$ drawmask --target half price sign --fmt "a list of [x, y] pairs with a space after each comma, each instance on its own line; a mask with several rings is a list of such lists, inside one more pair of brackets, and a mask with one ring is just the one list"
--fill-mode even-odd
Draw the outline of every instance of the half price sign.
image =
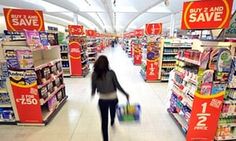
[[16, 9], [12, 9], [4, 8], [4, 14], [7, 27], [8, 30], [11, 31], [19, 31], [30, 30], [43, 31], [45, 30], [44, 23], [43, 15], [42, 11], [34, 10], [30, 10]]
[[188, 29], [215, 29], [228, 28], [230, 19], [231, 15], [231, 11], [233, 2], [233, 0], [203, 0], [201, 1], [185, 2], [183, 6], [182, 23], [181, 28], [185, 30]]

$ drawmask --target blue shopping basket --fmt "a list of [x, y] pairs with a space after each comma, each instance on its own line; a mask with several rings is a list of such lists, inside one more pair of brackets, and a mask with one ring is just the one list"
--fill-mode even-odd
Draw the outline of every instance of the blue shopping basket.
[[141, 109], [141, 108], [140, 104], [135, 104], [129, 105], [131, 104], [127, 104], [125, 105], [119, 105], [117, 108], [117, 115], [118, 119], [120, 122], [124, 122], [128, 121], [128, 122], [132, 121], [136, 121], [136, 122], [140, 121]]

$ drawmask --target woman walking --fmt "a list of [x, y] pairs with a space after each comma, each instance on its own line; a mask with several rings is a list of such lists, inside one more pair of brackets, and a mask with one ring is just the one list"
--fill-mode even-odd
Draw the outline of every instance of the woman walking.
[[103, 141], [108, 141], [108, 113], [110, 110], [110, 123], [112, 127], [114, 124], [116, 111], [116, 107], [118, 103], [117, 90], [118, 89], [119, 90], [126, 96], [127, 100], [129, 100], [129, 96], [123, 89], [119, 83], [116, 76], [115, 72], [109, 68], [109, 62], [106, 56], [102, 55], [96, 60], [96, 61], [94, 65], [94, 70], [92, 74], [92, 96], [94, 96], [96, 91], [99, 93], [99, 101], [98, 103], [100, 111], [101, 116]]

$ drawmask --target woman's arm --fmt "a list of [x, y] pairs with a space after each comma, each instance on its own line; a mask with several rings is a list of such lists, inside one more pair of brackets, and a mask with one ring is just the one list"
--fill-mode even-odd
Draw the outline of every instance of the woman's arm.
[[121, 86], [114, 71], [112, 71], [113, 79], [114, 84], [118, 90], [120, 90], [127, 98], [128, 99], [129, 99], [129, 95], [128, 94]]

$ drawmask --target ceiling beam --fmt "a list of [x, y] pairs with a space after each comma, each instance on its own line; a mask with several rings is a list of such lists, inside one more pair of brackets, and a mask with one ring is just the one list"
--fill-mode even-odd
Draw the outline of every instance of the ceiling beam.
[[113, 18], [113, 12], [111, 0], [102, 0], [105, 8], [109, 17], [109, 21], [110, 21], [113, 32], [115, 31], [114, 24], [114, 19], [113, 21], [114, 16]]
[[129, 27], [131, 23], [135, 21], [136, 17], [137, 18], [146, 12], [150, 9], [159, 4], [163, 2], [162, 0], [155, 2], [154, 4], [137, 13], [137, 15], [130, 21], [129, 22], [126, 26], [125, 25], [124, 31], [126, 31], [128, 27]]

